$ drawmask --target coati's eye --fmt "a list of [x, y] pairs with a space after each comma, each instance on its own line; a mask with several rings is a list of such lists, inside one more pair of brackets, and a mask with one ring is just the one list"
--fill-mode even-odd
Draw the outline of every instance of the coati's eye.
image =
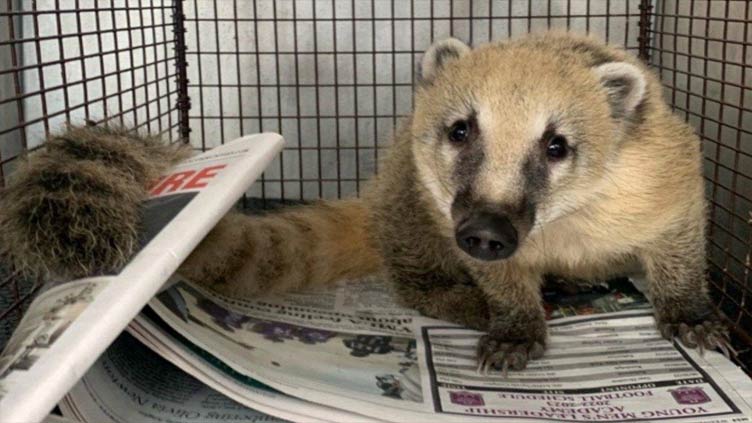
[[549, 139], [546, 151], [547, 157], [551, 160], [560, 160], [566, 157], [568, 153], [569, 149], [567, 141], [565, 137], [560, 135], [555, 135]]
[[470, 121], [465, 120], [461, 120], [456, 122], [450, 127], [448, 132], [448, 136], [451, 141], [455, 143], [461, 143], [467, 140], [470, 136], [472, 130]]

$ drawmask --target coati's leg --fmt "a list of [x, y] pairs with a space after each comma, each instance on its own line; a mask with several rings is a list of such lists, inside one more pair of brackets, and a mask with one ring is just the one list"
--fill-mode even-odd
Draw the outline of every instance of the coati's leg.
[[719, 347], [725, 350], [728, 345], [728, 329], [720, 320], [711, 303], [705, 277], [705, 249], [702, 228], [693, 231], [689, 230], [667, 238], [665, 245], [643, 252], [642, 259], [646, 269], [649, 295], [655, 310], [657, 326], [662, 335], [669, 340], [679, 337], [684, 345], [691, 348], [712, 349]]
[[392, 282], [400, 302], [406, 306], [415, 309], [424, 315], [457, 323], [470, 328], [483, 331], [487, 330], [489, 321], [489, 315], [484, 293], [466, 277], [454, 277], [439, 271], [419, 273], [392, 266], [389, 269], [389, 278]]
[[491, 367], [502, 370], [506, 373], [507, 369], [521, 370], [525, 367], [529, 359], [539, 358], [543, 355], [546, 343], [547, 329], [540, 288], [542, 281], [542, 275], [524, 271], [520, 271], [506, 268], [498, 272], [490, 272], [478, 276], [478, 283], [485, 292], [490, 314], [488, 333], [479, 340], [477, 353], [479, 362], [479, 369], [485, 372]]

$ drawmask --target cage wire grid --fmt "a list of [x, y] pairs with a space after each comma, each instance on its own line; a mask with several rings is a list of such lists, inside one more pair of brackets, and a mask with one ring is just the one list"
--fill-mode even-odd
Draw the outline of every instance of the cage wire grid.
[[[97, 124], [105, 122], [132, 126], [146, 132], [159, 133], [177, 141], [180, 123], [177, 98], [181, 85], [179, 77], [177, 23], [174, 19], [175, 3], [143, 0], [117, 1], [71, 0], [1, 0], [0, 5], [0, 189], [24, 153], [41, 148], [50, 132], [60, 128], [67, 122]], [[20, 280], [12, 270], [0, 267], [0, 347], [4, 345], [39, 286], [30, 281]]]
[[[248, 193], [248, 206], [268, 208], [280, 202], [358, 195], [364, 182], [377, 172], [379, 160], [401, 118], [411, 113], [414, 71], [423, 51], [434, 41], [451, 35], [474, 45], [550, 28], [592, 33], [643, 58], [662, 76], [666, 98], [676, 112], [693, 125], [703, 141], [704, 165], [710, 221], [708, 230], [709, 272], [713, 297], [734, 328], [738, 360], [748, 373], [752, 367], [752, 290], [750, 256], [752, 249], [752, 67], [750, 5], [746, 0], [438, 0], [35, 0], [0, 0], [0, 187], [24, 152], [43, 147], [46, 135], [70, 121], [77, 124], [111, 122], [163, 135], [172, 141], [187, 141], [202, 151], [247, 133], [278, 131], [286, 138], [286, 149]], [[32, 282], [21, 281], [8, 268], [0, 277], [0, 348], [4, 343], [36, 291]]]

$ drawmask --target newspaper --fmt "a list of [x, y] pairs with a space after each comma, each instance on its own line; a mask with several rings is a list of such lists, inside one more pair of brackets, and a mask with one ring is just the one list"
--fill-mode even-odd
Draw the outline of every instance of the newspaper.
[[0, 422], [41, 421], [55, 404], [79, 379], [96, 359], [152, 297], [205, 235], [231, 207], [281, 149], [283, 139], [277, 134], [261, 134], [241, 138], [183, 162], [155, 184], [145, 205], [141, 248], [119, 274], [94, 277], [72, 281], [49, 281], [32, 303], [0, 357]]
[[705, 421], [750, 421], [750, 381], [739, 371], [735, 378], [718, 353], [709, 353], [707, 359], [664, 340], [655, 332], [652, 314], [630, 312], [583, 318], [570, 318], [550, 324], [550, 352], [541, 359], [532, 362], [525, 371], [504, 377], [500, 375], [484, 376], [477, 374], [474, 353], [479, 333], [454, 327], [424, 326], [422, 332], [426, 354], [427, 380], [434, 390], [435, 412], [469, 416], [495, 416], [577, 421], [657, 420], [681, 417], [706, 417]]
[[144, 346], [125, 332], [100, 357], [79, 382], [63, 399], [59, 406], [63, 415], [80, 422], [101, 423], [128, 423], [132, 422], [153, 423], [189, 423], [193, 422], [212, 423], [239, 421], [255, 423], [262, 422], [284, 422], [282, 420], [245, 407], [210, 388], [182, 371]]
[[[138, 317], [136, 331], [149, 333], [180, 356], [191, 350], [204, 357], [202, 371], [190, 370], [195, 361], [165, 357], [204, 382], [225, 385], [227, 380], [249, 379], [306, 402], [306, 414], [315, 409], [311, 404], [343, 410], [359, 417], [327, 419], [334, 422], [370, 419], [385, 421], [487, 421], [490, 416], [506, 421], [626, 421], [739, 422], [752, 421], [752, 380], [717, 351], [700, 354], [659, 337], [648, 305], [639, 295], [607, 290], [584, 304], [574, 302], [549, 306], [550, 342], [547, 353], [520, 372], [479, 374], [474, 349], [481, 333], [421, 316], [394, 303], [389, 292], [377, 277], [343, 283], [332, 291], [291, 294], [251, 301], [224, 298], [176, 275], [170, 287], [149, 303], [150, 311]], [[257, 410], [260, 397], [248, 402], [241, 385], [232, 398]]]
[[309, 402], [282, 393], [258, 381], [234, 371], [213, 356], [186, 341], [152, 313], [140, 314], [129, 326], [128, 331], [159, 355], [168, 360], [184, 371], [200, 380], [213, 389], [246, 406], [262, 412], [292, 421], [321, 422], [358, 422], [381, 421], [366, 418], [335, 408]]
[[77, 420], [68, 419], [68, 418], [54, 414], [50, 414], [44, 418], [43, 423], [77, 423]]

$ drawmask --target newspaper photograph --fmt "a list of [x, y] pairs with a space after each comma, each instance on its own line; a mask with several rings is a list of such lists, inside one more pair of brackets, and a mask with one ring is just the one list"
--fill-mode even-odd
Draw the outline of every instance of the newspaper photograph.
[[[376, 278], [344, 283], [329, 292], [286, 295], [249, 302], [223, 298], [181, 278], [175, 278], [172, 286], [149, 304], [152, 311], [179, 335], [178, 342], [203, 351], [241, 375], [247, 376], [285, 394], [307, 401], [382, 420], [487, 421], [490, 416], [505, 421], [623, 421], [750, 422], [752, 380], [720, 353], [708, 351], [702, 355], [659, 337], [647, 300], [628, 283], [612, 282], [593, 287], [588, 295], [544, 292], [550, 329], [550, 344], [543, 358], [532, 361], [524, 371], [478, 373], [475, 352], [479, 332], [419, 316], [390, 302], [388, 292]], [[368, 304], [382, 304], [383, 312]]]
[[144, 205], [139, 249], [119, 274], [68, 281], [51, 281], [40, 289], [40, 293], [31, 304], [0, 357], [0, 421], [41, 421], [60, 398], [72, 387], [88, 368], [152, 297], [206, 234], [243, 194], [282, 147], [282, 138], [276, 134], [260, 134], [241, 138], [184, 161], [155, 183]]
[[[346, 308], [320, 308], [266, 301], [250, 302], [218, 298], [181, 279], [150, 303], [157, 314], [179, 333], [201, 348], [214, 353], [221, 350], [221, 360], [235, 370], [268, 384], [276, 389], [315, 392], [335, 398], [352, 397], [384, 406], [420, 410], [428, 406], [423, 397], [411, 315], [395, 315], [396, 304], [387, 314], [378, 314], [370, 310], [359, 311]], [[338, 296], [353, 301], [354, 295], [346, 293]], [[315, 295], [311, 292], [308, 296], [309, 302]], [[321, 304], [322, 300], [316, 299], [313, 304]]]
[[133, 422], [152, 423], [189, 423], [193, 422], [212, 423], [239, 421], [255, 423], [262, 422], [284, 422], [282, 420], [245, 407], [221, 394], [174, 366], [128, 334], [124, 332], [100, 357], [79, 382], [63, 399], [59, 405], [64, 417], [84, 423], [129, 423]]
[[192, 344], [168, 326], [152, 312], [148, 310], [139, 315], [128, 327], [128, 332], [157, 354], [218, 392], [252, 409], [291, 421], [320, 422], [379, 422], [383, 421], [348, 412], [335, 407], [330, 407], [307, 401], [285, 394], [249, 377], [236, 372], [212, 355]]
[[114, 277], [96, 277], [56, 284], [51, 282], [44, 286], [9, 341], [0, 357], [0, 399], [4, 388], [14, 383], [15, 378], [23, 378], [23, 372], [28, 371], [32, 366], [54, 343], [93, 299], [107, 284]]

